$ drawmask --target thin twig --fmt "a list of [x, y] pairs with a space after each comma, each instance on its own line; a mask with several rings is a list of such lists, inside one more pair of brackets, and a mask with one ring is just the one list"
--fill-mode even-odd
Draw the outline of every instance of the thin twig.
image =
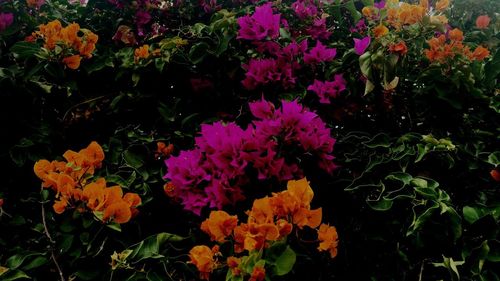
[[[51, 236], [47, 226], [46, 219], [44, 204], [45, 204], [43, 200], [41, 203], [42, 221], [44, 228], [44, 232], [46, 236], [49, 240], [51, 244], [51, 258], [55, 265], [59, 274], [60, 278], [61, 281], [67, 281], [64, 277], [64, 275], [60, 266], [55, 256], [54, 252], [54, 248], [53, 246], [55, 243]], [[43, 186], [42, 189], [43, 191]]]

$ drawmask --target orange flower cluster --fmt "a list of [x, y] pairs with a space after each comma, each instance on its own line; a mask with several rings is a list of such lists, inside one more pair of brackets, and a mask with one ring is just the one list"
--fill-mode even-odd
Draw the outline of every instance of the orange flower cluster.
[[440, 35], [439, 37], [435, 37], [427, 41], [429, 49], [424, 50], [426, 56], [431, 62], [435, 62], [444, 63], [448, 60], [460, 56], [465, 58], [471, 61], [474, 60], [481, 61], [485, 59], [490, 53], [485, 47], [479, 46], [472, 52], [469, 47], [464, 45], [462, 41], [464, 40], [463, 32], [456, 28], [448, 32], [449, 42], [447, 43], [446, 35]]
[[70, 150], [66, 151], [63, 156], [66, 161], [54, 161], [50, 162], [44, 159], [36, 162], [34, 166], [34, 171], [37, 177], [43, 181], [42, 186], [45, 188], [50, 188], [55, 191], [57, 200], [53, 206], [55, 212], [61, 214], [68, 208], [82, 207], [81, 210], [87, 208], [97, 214], [102, 215], [102, 221], [107, 222], [111, 221], [121, 224], [127, 222], [138, 213], [137, 206], [141, 204], [141, 198], [135, 193], [128, 193], [124, 195], [121, 186], [106, 187], [106, 182], [104, 178], [99, 178], [94, 181], [90, 181], [96, 169], [100, 168], [104, 159], [104, 153], [100, 145], [96, 142], [92, 142], [88, 147], [77, 152]]
[[[56, 49], [57, 46], [63, 49], [60, 53], [63, 58], [62, 62], [69, 68], [76, 69], [79, 67], [82, 57], [87, 58], [87, 59], [92, 57], [92, 53], [95, 49], [95, 45], [98, 39], [97, 35], [86, 29], [82, 29], [77, 23], [72, 23], [65, 27], [64, 28], [59, 20], [55, 20], [45, 24], [40, 25], [39, 30], [33, 33], [30, 40], [37, 39], [43, 40], [45, 48], [51, 51]], [[78, 35], [82, 33], [82, 37]]]
[[208, 280], [210, 274], [216, 266], [217, 261], [216, 256], [220, 255], [219, 248], [216, 244], [212, 249], [204, 245], [200, 245], [192, 248], [189, 253], [190, 261], [192, 263], [196, 266], [200, 273], [200, 279]]
[[169, 144], [168, 146], [163, 142], [157, 142], [157, 148], [155, 152], [155, 158], [168, 157], [174, 151], [174, 147], [173, 144]]
[[149, 56], [150, 55], [149, 50], [149, 46], [148, 44], [144, 44], [144, 45], [140, 47], [135, 49], [134, 54], [134, 59], [136, 63], [141, 59], [147, 59]]
[[387, 22], [396, 29], [400, 29], [404, 25], [411, 25], [422, 21], [423, 17], [427, 14], [427, 8], [425, 7], [426, 3], [424, 0], [420, 5], [410, 4], [406, 3], [402, 3], [399, 5], [391, 5], [387, 10]]
[[482, 16], [478, 16], [478, 18], [476, 20], [476, 27], [479, 29], [487, 29], [490, 23], [491, 19], [488, 15], [480, 15]]
[[[322, 224], [322, 208], [311, 209], [310, 204], [315, 194], [305, 178], [300, 180], [292, 180], [288, 182], [287, 190], [255, 200], [251, 209], [246, 212], [248, 216], [246, 223], [238, 223], [238, 216], [232, 216], [224, 211], [212, 211], [209, 216], [201, 225], [201, 230], [207, 233], [213, 241], [224, 243], [230, 237], [234, 242], [234, 252], [238, 254], [244, 251], [259, 251], [269, 246], [274, 242], [283, 239], [291, 233], [294, 226], [300, 229], [306, 226], [314, 229], [320, 227], [318, 231], [318, 239], [321, 243], [317, 250], [330, 252], [332, 258], [336, 256], [338, 241], [338, 237], [335, 228]], [[203, 278], [206, 277], [206, 268], [216, 268], [214, 261], [208, 266], [204, 263], [199, 263], [200, 259], [207, 260], [190, 253], [191, 261], [195, 265], [200, 264], [204, 266], [197, 266]], [[241, 271], [239, 267], [240, 259], [231, 256], [227, 261], [228, 266], [234, 275], [239, 275]], [[266, 271], [262, 269], [252, 273], [252, 280], [263, 280]], [[209, 247], [205, 246], [203, 254], [208, 256]], [[196, 246], [195, 248], [199, 250], [201, 246]]]

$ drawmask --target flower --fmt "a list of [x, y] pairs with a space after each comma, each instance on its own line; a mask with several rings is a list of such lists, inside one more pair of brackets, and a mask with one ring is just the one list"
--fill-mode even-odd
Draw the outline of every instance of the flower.
[[212, 241], [223, 242], [225, 241], [226, 237], [230, 235], [235, 227], [237, 226], [237, 220], [238, 220], [236, 216], [231, 216], [223, 211], [212, 211], [209, 216], [209, 218], [204, 221], [201, 225], [201, 230], [210, 235]]
[[478, 46], [473, 52], [471, 58], [473, 60], [481, 61], [488, 56], [489, 56], [490, 53], [489, 50], [481, 46]]
[[479, 29], [487, 29], [491, 19], [490, 18], [488, 15], [480, 15], [476, 20], [476, 27]]
[[141, 59], [147, 59], [149, 56], [149, 45], [145, 44], [144, 45], [140, 47], [135, 49], [134, 54], [134, 59], [136, 63]]
[[435, 7], [437, 11], [442, 11], [446, 9], [447, 7], [448, 9], [449, 3], [450, 5], [449, 0], [438, 0], [440, 1], [436, 2]]
[[65, 57], [62, 62], [69, 68], [74, 70], [79, 68], [81, 59], [82, 58], [78, 55], [71, 55], [73, 56]]
[[106, 222], [110, 220], [112, 220], [118, 224], [122, 224], [127, 222], [131, 219], [132, 215], [132, 213], [130, 209], [130, 207], [126, 202], [122, 201], [118, 201], [118, 202], [110, 204], [104, 211], [103, 215], [102, 220]]
[[338, 235], [335, 227], [327, 225], [328, 224], [321, 224], [319, 229], [317, 233], [318, 233], [318, 239], [320, 242], [318, 249], [320, 251], [329, 251], [330, 255], [332, 258], [336, 257], [337, 253], [338, 241]]
[[279, 35], [280, 14], [273, 14], [272, 3], [267, 3], [261, 6], [255, 8], [255, 12], [251, 15], [244, 16], [237, 19], [237, 22], [240, 28], [238, 32], [237, 39], [254, 40], [262, 40], [268, 37], [272, 39], [276, 39]]
[[226, 262], [233, 276], [238, 276], [241, 274], [241, 270], [239, 267], [241, 263], [241, 258], [233, 257], [235, 256], [232, 256], [228, 257]]
[[326, 40], [330, 37], [331, 33], [331, 32], [327, 31], [326, 22], [326, 18], [317, 18], [315, 19], [314, 19], [311, 25], [305, 30], [307, 34], [311, 36], [313, 39], [318, 40]]
[[460, 29], [456, 28], [450, 31], [449, 31], [448, 35], [450, 39], [451, 40], [455, 41], [459, 41], [460, 42], [464, 40], [463, 32]]
[[44, 4], [45, 4], [45, 0], [27, 0], [26, 2], [28, 7], [39, 8]]
[[340, 94], [340, 93], [346, 89], [346, 82], [343, 78], [341, 74], [336, 74], [334, 80], [335, 81], [327, 81], [323, 82], [315, 79], [313, 84], [308, 87], [307, 90], [311, 91], [317, 94], [320, 99], [320, 103], [326, 104], [330, 104], [330, 98], [334, 98]]
[[362, 55], [366, 50], [370, 44], [371, 40], [371, 36], [367, 36], [361, 39], [354, 38], [354, 45], [355, 53], [359, 55]]
[[250, 278], [248, 281], [263, 281], [265, 278], [266, 277], [265, 272], [265, 268], [262, 266], [255, 266], [252, 271]]
[[0, 13], [0, 33], [12, 24], [14, 20], [14, 16], [13, 13]]
[[371, 30], [373, 31], [375, 37], [378, 38], [379, 38], [387, 34], [388, 34], [389, 31], [387, 27], [382, 24], [380, 24]]
[[334, 48], [328, 48], [325, 46], [318, 40], [315, 47], [314, 47], [308, 52], [304, 54], [304, 62], [307, 64], [315, 64], [323, 62], [327, 62], [333, 60], [336, 55], [336, 49]]
[[493, 180], [498, 181], [496, 182], [500, 182], [500, 173], [498, 169], [492, 169], [490, 172], [490, 174]]
[[200, 279], [207, 280], [209, 279], [209, 274], [213, 271], [215, 264], [214, 256], [214, 252], [208, 247], [204, 245], [199, 245], [192, 248], [189, 253], [190, 261], [192, 263], [195, 265], [200, 273]]
[[251, 59], [248, 64], [243, 66], [246, 70], [245, 78], [242, 82], [243, 86], [248, 90], [252, 90], [256, 88], [260, 85], [264, 85], [273, 82], [280, 82], [284, 88], [288, 88], [294, 85], [296, 79], [293, 75], [293, 71], [291, 63], [287, 63], [283, 60], [271, 59]]
[[398, 53], [400, 55], [405, 55], [408, 51], [407, 47], [404, 41], [401, 41], [396, 44], [390, 44], [389, 47], [389, 51], [394, 53]]

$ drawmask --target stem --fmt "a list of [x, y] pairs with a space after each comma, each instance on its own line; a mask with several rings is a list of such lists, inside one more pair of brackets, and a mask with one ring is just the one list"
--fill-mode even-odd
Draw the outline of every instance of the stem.
[[[60, 278], [61, 281], [67, 281], [64, 277], [64, 275], [60, 266], [55, 256], [54, 249], [53, 245], [54, 247], [55, 242], [52, 238], [48, 229], [46, 221], [46, 217], [44, 205], [45, 204], [42, 200], [41, 204], [42, 220], [42, 221], [44, 228], [44, 232], [46, 236], [49, 240], [51, 245], [51, 258], [54, 263], [59, 274]], [[42, 189], [43, 191], [43, 186]]]

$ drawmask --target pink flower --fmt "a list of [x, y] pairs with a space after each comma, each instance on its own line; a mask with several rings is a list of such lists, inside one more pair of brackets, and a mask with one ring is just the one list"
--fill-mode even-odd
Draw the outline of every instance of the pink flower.
[[320, 99], [320, 103], [326, 104], [330, 104], [330, 98], [335, 98], [338, 94], [346, 89], [346, 82], [343, 78], [341, 74], [339, 74], [334, 76], [334, 81], [327, 81], [323, 82], [318, 80], [314, 80], [314, 83], [307, 88], [307, 90], [311, 91], [317, 94]]
[[328, 48], [325, 46], [319, 41], [317, 41], [316, 46], [309, 51], [309, 53], [305, 53], [304, 58], [304, 62], [307, 64], [317, 64], [323, 62], [327, 62], [333, 60], [336, 55], [336, 49], [334, 48]]
[[272, 5], [271, 3], [267, 3], [263, 5], [256, 8], [254, 14], [250, 16], [248, 15], [237, 19], [238, 24], [240, 27], [237, 38], [239, 39], [254, 40], [262, 40], [268, 38], [274, 39], [279, 36], [280, 14], [273, 14]]
[[214, 11], [219, 10], [221, 7], [221, 5], [217, 5], [217, 0], [201, 0], [201, 5], [204, 10], [206, 13], [210, 13]]
[[13, 23], [14, 17], [13, 13], [0, 13], [0, 32], [4, 30], [8, 27]]
[[331, 32], [327, 31], [326, 24], [326, 19], [324, 18], [322, 19], [318, 18], [313, 21], [313, 22], [311, 26], [310, 26], [306, 29], [306, 33], [312, 37], [313, 39], [320, 40], [325, 40], [329, 38], [331, 34]]
[[359, 55], [360, 55], [364, 54], [366, 50], [369, 46], [371, 42], [371, 40], [370, 36], [367, 36], [361, 39], [354, 38], [354, 45], [355, 53]]
[[306, 18], [312, 17], [317, 15], [318, 11], [315, 5], [310, 2], [311, 1], [305, 0], [298, 0], [291, 5], [291, 7], [297, 16], [302, 20]]
[[246, 78], [241, 82], [246, 89], [250, 90], [254, 89], [260, 85], [263, 85], [274, 82], [280, 82], [284, 88], [288, 88], [294, 85], [296, 79], [293, 75], [292, 65], [290, 63], [286, 63], [284, 60], [272, 59], [251, 59], [248, 65], [242, 66], [247, 70], [246, 74]]

